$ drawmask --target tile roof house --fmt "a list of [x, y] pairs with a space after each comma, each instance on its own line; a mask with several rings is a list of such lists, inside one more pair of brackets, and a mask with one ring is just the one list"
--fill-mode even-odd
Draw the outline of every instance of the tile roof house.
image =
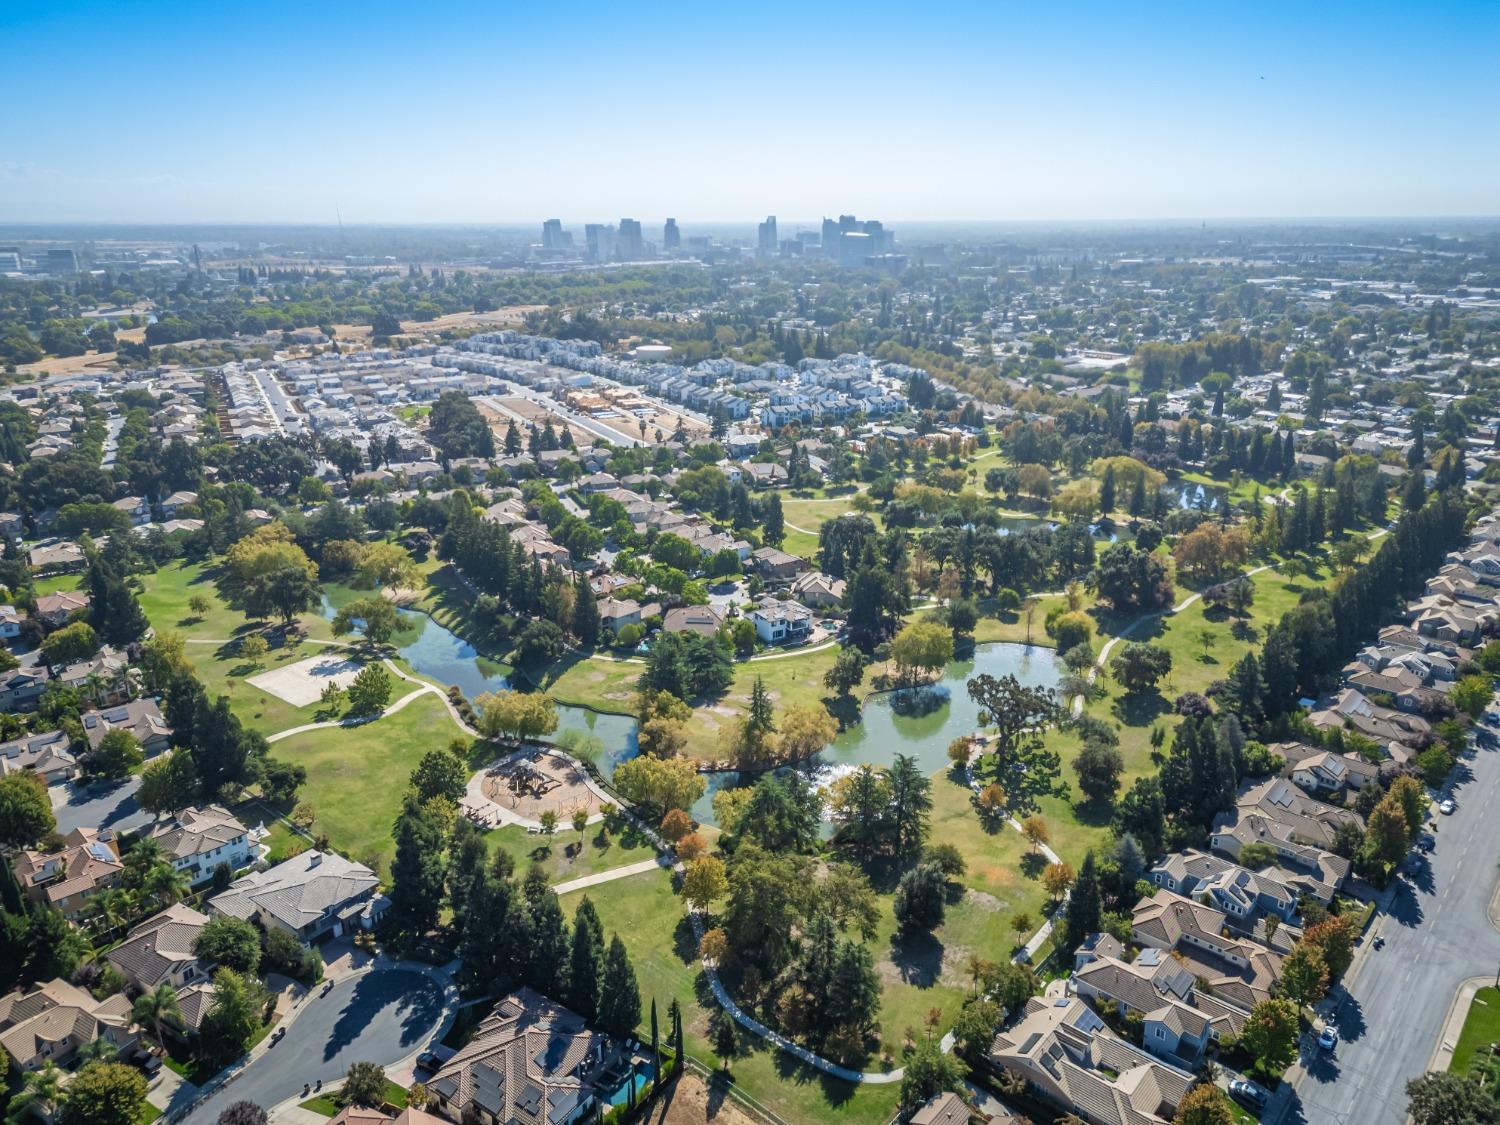
[[1148, 946], [1131, 963], [1118, 956], [1087, 956], [1074, 972], [1069, 985], [1077, 995], [1116, 1005], [1121, 1016], [1134, 1012], [1144, 1017], [1167, 1008], [1187, 1007], [1194, 1014], [1172, 1017], [1179, 1027], [1202, 1027], [1189, 1036], [1186, 1044], [1182, 1033], [1170, 1039], [1161, 1035], [1145, 1041], [1147, 1049], [1166, 1056], [1175, 1066], [1185, 1062], [1192, 1069], [1209, 1043], [1226, 1035], [1239, 1036], [1249, 1012], [1198, 989], [1196, 979], [1172, 955]]
[[1242, 789], [1236, 801], [1236, 809], [1264, 814], [1290, 827], [1295, 836], [1324, 849], [1331, 849], [1339, 826], [1347, 824], [1363, 830], [1363, 819], [1354, 811], [1318, 801], [1284, 779], [1273, 777]]
[[1309, 893], [1322, 901], [1330, 901], [1334, 892], [1345, 884], [1352, 869], [1351, 861], [1299, 838], [1292, 827], [1258, 812], [1244, 812], [1238, 809], [1217, 818], [1210, 836], [1212, 850], [1236, 859], [1245, 845], [1264, 844], [1275, 852], [1283, 876], [1289, 878], [1301, 893]]
[[801, 558], [774, 547], [761, 547], [752, 552], [750, 558], [757, 571], [765, 578], [771, 579], [790, 580], [810, 568], [809, 564]]
[[685, 606], [668, 609], [663, 618], [662, 630], [668, 633], [691, 632], [710, 637], [715, 636], [723, 622], [722, 614], [710, 606]]
[[811, 611], [799, 603], [765, 597], [746, 615], [753, 624], [760, 639], [767, 644], [796, 643], [808, 637], [812, 631], [813, 619]]
[[54, 979], [27, 992], [15, 991], [0, 998], [0, 1043], [17, 1068], [27, 1072], [42, 1069], [48, 1061], [62, 1066], [71, 1061], [80, 1047], [103, 1037], [122, 1053], [135, 1045], [139, 1037], [133, 1029], [130, 1000], [118, 993], [103, 1000], [95, 1000], [88, 992], [68, 982]]
[[1138, 902], [1132, 913], [1132, 935], [1138, 943], [1174, 954], [1187, 970], [1207, 981], [1212, 993], [1248, 1010], [1271, 995], [1271, 989], [1280, 978], [1281, 957], [1256, 942], [1231, 934], [1224, 912], [1164, 890]]
[[64, 846], [57, 851], [48, 853], [29, 849], [21, 851], [14, 862], [14, 871], [24, 893], [31, 901], [56, 908], [71, 922], [79, 917], [87, 901], [99, 892], [118, 886], [124, 869], [115, 844], [108, 834], [85, 828], [76, 828], [64, 837]]
[[1279, 878], [1276, 867], [1257, 872], [1247, 869], [1230, 860], [1201, 851], [1189, 849], [1169, 856], [1150, 870], [1150, 879], [1156, 885], [1186, 897], [1202, 900], [1206, 898], [1242, 928], [1253, 925], [1255, 919], [1267, 912], [1277, 915], [1282, 921], [1291, 922], [1297, 917], [1299, 892]]
[[794, 579], [790, 589], [792, 596], [806, 605], [817, 608], [827, 608], [838, 605], [842, 602], [846, 586], [845, 580], [833, 578], [819, 571], [814, 570], [803, 573]]
[[11, 712], [31, 711], [35, 710], [48, 682], [53, 678], [45, 666], [38, 666], [17, 668], [7, 672], [0, 672], [0, 710]]
[[1094, 1125], [1161, 1125], [1175, 1117], [1177, 1107], [1195, 1081], [1192, 1074], [1165, 1063], [1115, 1035], [1086, 1002], [1079, 998], [1052, 1000], [1035, 997], [1029, 1001], [1024, 1017], [1018, 1025], [997, 1035], [987, 1057], [993, 1067], [1019, 1075], [1044, 1096]]
[[131, 929], [124, 940], [106, 954], [106, 960], [120, 971], [136, 990], [147, 992], [164, 983], [179, 989], [191, 984], [207, 982], [210, 967], [193, 953], [193, 943], [209, 920], [207, 916], [183, 903], [177, 903]]
[[71, 750], [72, 740], [66, 733], [59, 730], [24, 737], [0, 744], [0, 776], [19, 771], [28, 770], [37, 774], [49, 785], [58, 784], [77, 775], [77, 761]]
[[257, 858], [246, 826], [223, 806], [211, 805], [203, 808], [191, 807], [181, 810], [172, 816], [154, 823], [146, 830], [146, 836], [157, 843], [176, 869], [185, 872], [194, 885], [211, 878], [218, 865], [224, 864], [233, 872], [248, 866]]
[[59, 627], [65, 623], [72, 614], [86, 610], [91, 602], [88, 593], [68, 591], [61, 591], [38, 596], [35, 601], [35, 615], [40, 622], [50, 629]]
[[621, 1088], [631, 1081], [640, 1062], [609, 1037], [588, 1028], [582, 1017], [527, 987], [505, 996], [475, 1030], [468, 1044], [444, 1064], [428, 1084], [429, 1108], [456, 1122], [483, 1122], [489, 1125], [563, 1125], [588, 1119], [600, 1104], [607, 1106]]
[[172, 729], [167, 725], [155, 700], [149, 698], [129, 701], [116, 707], [85, 712], [79, 717], [91, 749], [97, 749], [105, 734], [112, 730], [123, 729], [134, 735], [148, 759], [168, 748]]
[[388, 904], [383, 897], [377, 897], [378, 877], [369, 868], [334, 853], [307, 850], [266, 871], [254, 872], [234, 881], [227, 889], [209, 899], [209, 907], [215, 912], [248, 920], [259, 919], [264, 926], [280, 928], [306, 944], [341, 935], [354, 927], [371, 927]]

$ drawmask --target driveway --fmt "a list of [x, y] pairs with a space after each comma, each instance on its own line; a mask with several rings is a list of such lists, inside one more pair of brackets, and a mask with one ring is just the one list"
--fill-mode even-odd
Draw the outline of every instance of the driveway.
[[154, 820], [152, 814], [141, 808], [134, 797], [141, 781], [137, 775], [117, 783], [86, 785], [65, 784], [49, 787], [58, 833], [65, 834], [76, 828], [108, 828], [118, 833], [135, 831]]
[[1345, 985], [1336, 990], [1330, 1002], [1342, 1039], [1333, 1053], [1321, 1052], [1310, 1042], [1304, 1045], [1304, 1072], [1295, 1075], [1295, 1093], [1281, 1121], [1322, 1125], [1399, 1125], [1406, 1119], [1405, 1083], [1427, 1071], [1455, 994], [1466, 979], [1495, 973], [1500, 962], [1500, 933], [1488, 916], [1496, 884], [1496, 856], [1500, 854], [1500, 750], [1481, 747], [1460, 762], [1454, 792], [1457, 809], [1450, 817], [1435, 814], [1429, 824], [1436, 841], [1431, 853], [1413, 852], [1388, 914], [1378, 917], [1369, 934], [1385, 937], [1384, 949], [1364, 948]]
[[353, 1062], [372, 1061], [388, 1067], [425, 1047], [442, 1024], [445, 1014], [444, 989], [428, 975], [408, 968], [380, 968], [337, 983], [326, 997], [314, 994], [303, 1011], [287, 1025], [287, 1033], [278, 1045], [257, 1055], [230, 1083], [221, 1087], [182, 1119], [189, 1125], [213, 1125], [221, 1111], [235, 1101], [248, 1100], [266, 1108], [301, 1093], [304, 1084], [341, 1079]]

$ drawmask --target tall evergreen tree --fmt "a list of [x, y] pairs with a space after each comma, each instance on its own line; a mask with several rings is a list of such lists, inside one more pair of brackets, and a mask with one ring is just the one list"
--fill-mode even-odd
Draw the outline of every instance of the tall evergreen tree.
[[397, 819], [394, 832], [396, 846], [391, 868], [392, 883], [390, 895], [393, 919], [404, 932], [420, 935], [436, 926], [444, 888], [444, 831], [436, 816], [411, 793]]
[[573, 617], [573, 631], [581, 646], [585, 648], [594, 648], [599, 640], [601, 623], [595, 596], [586, 574], [580, 573], [575, 584], [575, 597]]
[[601, 985], [605, 959], [602, 925], [590, 900], [585, 896], [575, 912], [566, 985], [565, 997], [567, 1006], [590, 1022], [596, 1022], [600, 1013]]
[[775, 547], [780, 547], [785, 537], [785, 523], [781, 499], [779, 493], [772, 492], [765, 501], [762, 529], [762, 537], [765, 543]]
[[598, 1024], [602, 1030], [620, 1039], [633, 1035], [641, 1019], [641, 1002], [636, 976], [623, 942], [616, 933], [612, 937], [606, 957], [599, 1002]]
[[1094, 852], [1090, 849], [1086, 854], [1073, 886], [1066, 909], [1063, 942], [1065, 950], [1074, 950], [1091, 934], [1098, 931], [1101, 925], [1102, 913], [1100, 888]]

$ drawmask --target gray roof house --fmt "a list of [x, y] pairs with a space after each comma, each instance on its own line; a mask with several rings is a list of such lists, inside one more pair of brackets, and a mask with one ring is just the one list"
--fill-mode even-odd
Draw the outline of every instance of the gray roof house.
[[379, 880], [371, 869], [334, 853], [307, 850], [266, 871], [254, 872], [232, 882], [227, 889], [209, 899], [209, 907], [215, 912], [243, 919], [259, 919], [264, 926], [279, 928], [309, 945], [342, 934], [355, 927], [372, 927], [388, 902], [377, 894]]

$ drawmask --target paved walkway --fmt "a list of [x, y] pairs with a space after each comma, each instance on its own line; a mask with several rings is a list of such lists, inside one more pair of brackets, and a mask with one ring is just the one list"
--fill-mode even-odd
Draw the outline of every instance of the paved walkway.
[[552, 889], [559, 896], [605, 883], [659, 869], [670, 869], [675, 865], [671, 856], [659, 854], [657, 857], [613, 868], [590, 875], [577, 878], [553, 885]]

